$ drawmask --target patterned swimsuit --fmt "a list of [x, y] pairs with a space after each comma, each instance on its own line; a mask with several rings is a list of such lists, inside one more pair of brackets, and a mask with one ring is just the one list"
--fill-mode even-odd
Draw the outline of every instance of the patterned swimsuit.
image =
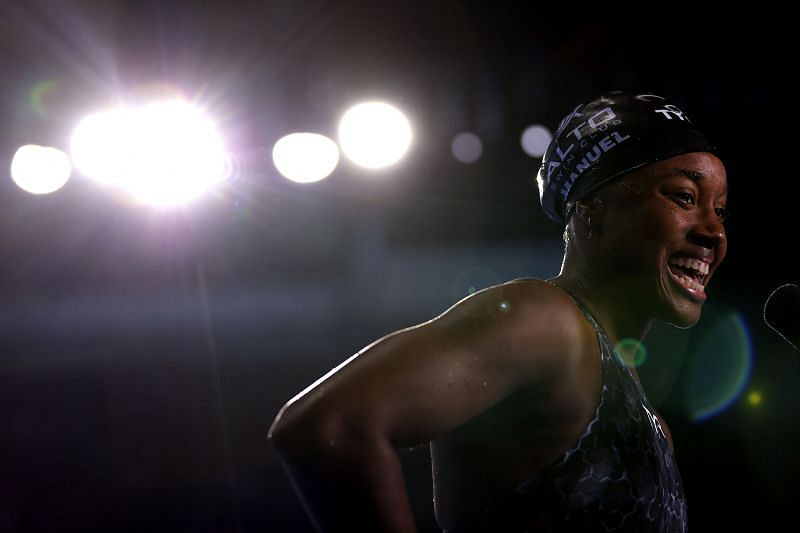
[[576, 443], [562, 457], [525, 482], [452, 532], [515, 532], [613, 531], [636, 532], [685, 532], [687, 527], [687, 511], [680, 474], [662, 427], [640, 384], [623, 364], [600, 325], [582, 304], [572, 298], [596, 331], [601, 351], [603, 379], [602, 395], [594, 417]]

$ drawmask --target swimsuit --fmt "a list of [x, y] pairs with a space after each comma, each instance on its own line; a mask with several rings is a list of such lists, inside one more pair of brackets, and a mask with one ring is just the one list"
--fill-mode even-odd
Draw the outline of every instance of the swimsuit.
[[687, 511], [681, 478], [666, 436], [640, 384], [625, 366], [601, 327], [584, 306], [572, 298], [596, 331], [602, 358], [603, 384], [601, 398], [594, 417], [577, 441], [561, 458], [518, 486], [515, 491], [502, 497], [476, 516], [451, 531], [460, 533], [481, 532], [555, 532], [572, 531], [685, 532], [687, 527]]

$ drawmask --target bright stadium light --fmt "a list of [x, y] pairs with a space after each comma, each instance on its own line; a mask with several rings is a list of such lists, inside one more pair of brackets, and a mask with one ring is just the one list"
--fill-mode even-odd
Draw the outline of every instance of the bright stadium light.
[[339, 159], [339, 149], [334, 141], [322, 135], [311, 133], [295, 133], [283, 137], [274, 144], [272, 155], [274, 163], [279, 172], [288, 179], [296, 182], [307, 183], [319, 181], [329, 176], [337, 166]]
[[408, 120], [402, 112], [389, 104], [377, 102], [369, 102], [355, 105], [345, 113], [340, 121], [338, 133], [340, 148], [357, 165], [374, 169], [381, 168], [395, 164], [407, 151], [412, 141], [412, 131]]
[[22, 189], [33, 194], [45, 194], [53, 192], [61, 188], [68, 180], [72, 171], [72, 166], [66, 153], [56, 148], [36, 145], [24, 145], [17, 150], [11, 162], [10, 170], [13, 181]]
[[71, 147], [74, 164], [82, 174], [96, 181], [117, 186], [139, 202], [162, 206], [183, 204], [197, 197], [228, 177], [229, 163], [223, 144], [212, 123], [201, 111], [180, 100], [153, 103], [139, 108], [117, 110], [91, 115], [80, 122], [73, 133]]
[[79, 122], [72, 134], [70, 150], [73, 163], [78, 171], [92, 180], [103, 183], [112, 183], [122, 181], [118, 174], [123, 169], [123, 162], [127, 157], [125, 151], [130, 146], [125, 137], [127, 132], [124, 124], [126, 116], [122, 110], [95, 113], [86, 117]]

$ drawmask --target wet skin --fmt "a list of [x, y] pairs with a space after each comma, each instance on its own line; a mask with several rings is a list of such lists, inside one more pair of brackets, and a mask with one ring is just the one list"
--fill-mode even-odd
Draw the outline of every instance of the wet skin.
[[[609, 323], [604, 325], [614, 337], [639, 337], [642, 325], [637, 323], [636, 317], [645, 320], [657, 318], [681, 327], [693, 325], [699, 320], [702, 303], [707, 299], [705, 288], [725, 257], [727, 246], [724, 222], [727, 199], [727, 180], [724, 166], [718, 158], [708, 153], [690, 153], [650, 165], [608, 185], [598, 195], [602, 202], [599, 213], [594, 213], [593, 219], [599, 226], [598, 236], [588, 241], [594, 267], [589, 273], [591, 279], [580, 281], [603, 295], [604, 299], [625, 297], [625, 307], [616, 313], [630, 316], [608, 316]], [[620, 306], [601, 300], [596, 304], [613, 310]], [[609, 289], [623, 293], [605, 296]], [[623, 322], [627, 331], [617, 331]]]
[[[686, 327], [698, 321], [707, 283], [725, 256], [727, 246], [723, 225], [727, 186], [724, 165], [710, 153], [690, 153], [648, 166], [601, 188], [590, 201], [580, 203], [570, 221], [576, 236], [575, 246], [567, 249], [561, 274], [552, 281], [519, 280], [483, 290], [465, 299], [431, 321], [388, 335], [365, 348], [284, 406], [270, 429], [270, 436], [316, 521], [334, 531], [376, 530], [414, 532], [413, 518], [395, 448], [431, 443], [436, 514], [442, 528], [453, 528], [563, 455], [585, 430], [599, 403], [603, 379], [596, 331], [562, 288], [580, 299], [615, 343], [622, 338], [641, 339], [655, 318]], [[584, 223], [591, 221], [593, 238], [588, 238]]]
[[[592, 266], [573, 269], [565, 263], [565, 274], [553, 280], [581, 298], [600, 321], [615, 343], [622, 338], [642, 338], [654, 317], [685, 328], [697, 322], [706, 297], [705, 288], [725, 256], [727, 243], [723, 224], [727, 199], [727, 179], [722, 161], [709, 153], [691, 153], [651, 165], [606, 186], [597, 196], [600, 200], [592, 209], [593, 238], [583, 241]], [[523, 389], [432, 445], [437, 514], [442, 526], [455, 526], [500, 495], [505, 494], [562, 455], [584, 431], [598, 404], [602, 383], [597, 342], [591, 340], [579, 356], [575, 369], [547, 386]], [[666, 432], [670, 433], [665, 421], [659, 417]]]

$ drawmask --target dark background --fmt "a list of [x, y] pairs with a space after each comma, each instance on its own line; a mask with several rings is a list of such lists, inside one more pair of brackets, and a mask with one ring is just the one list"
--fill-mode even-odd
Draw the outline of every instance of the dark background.
[[[713, 282], [701, 325], [685, 332], [658, 325], [648, 345], [651, 354], [640, 370], [652, 400], [670, 422], [688, 496], [692, 531], [758, 527], [792, 516], [798, 492], [795, 486], [800, 402], [798, 356], [761, 318], [764, 300], [776, 286], [798, 281], [796, 175], [793, 32], [788, 17], [761, 2], [714, 10], [695, 2], [665, 4], [533, 2], [320, 2], [259, 2], [4, 2], [0, 8], [0, 157], [6, 170], [18, 145], [33, 143], [64, 147], [78, 118], [152, 82], [170, 84], [206, 105], [219, 120], [238, 167], [229, 185], [183, 211], [161, 212], [130, 206], [75, 175], [61, 191], [40, 198], [17, 189], [5, 170], [0, 191], [0, 530], [310, 531], [310, 525], [264, 437], [281, 404], [348, 356], [385, 333], [429, 319], [473, 289], [521, 276], [553, 276], [560, 266], [561, 229], [541, 215], [534, 177], [539, 163], [522, 152], [518, 136], [532, 122], [553, 128], [577, 104], [611, 88], [647, 91], [672, 98], [719, 145], [730, 179], [729, 255]], [[334, 137], [337, 119], [346, 107], [365, 98], [384, 98], [408, 112], [415, 132], [414, 144], [402, 163], [371, 173], [342, 160], [330, 179], [301, 186], [281, 178], [270, 162], [271, 145], [292, 131], [314, 131]], [[421, 530], [433, 530], [428, 451], [424, 447], [400, 451]], [[482, 136], [484, 156], [471, 166], [454, 161], [449, 148], [453, 135], [466, 129]], [[702, 420], [695, 416], [699, 397], [720, 388], [731, 391], [727, 407]], [[721, 383], [742, 359], [752, 365], [741, 388]], [[30, 91], [44, 79], [55, 87], [34, 107]], [[754, 390], [764, 399], [757, 407], [745, 401]]]

